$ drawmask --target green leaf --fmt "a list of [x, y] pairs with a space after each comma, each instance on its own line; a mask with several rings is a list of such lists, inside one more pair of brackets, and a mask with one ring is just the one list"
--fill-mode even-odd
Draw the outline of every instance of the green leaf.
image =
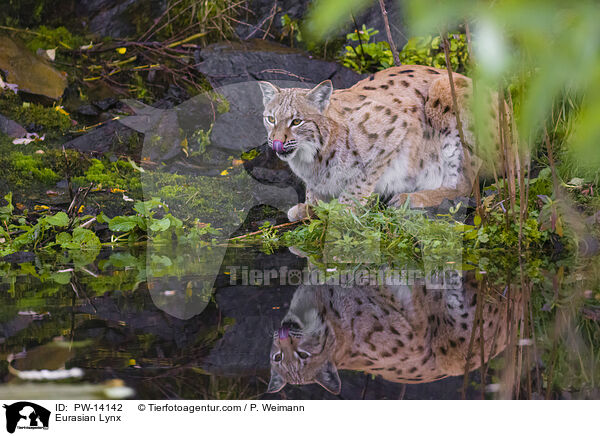
[[114, 232], [127, 232], [132, 230], [137, 227], [137, 223], [135, 217], [117, 216], [110, 220], [109, 225], [109, 229]]
[[158, 220], [153, 220], [149, 227], [151, 231], [158, 232], [162, 232], [167, 230], [171, 226], [171, 222], [169, 218], [165, 216], [165, 218]]
[[61, 246], [70, 242], [71, 242], [72, 238], [72, 237], [69, 233], [65, 232], [60, 232], [56, 237], [56, 242]]
[[68, 284], [71, 280], [71, 273], [72, 272], [69, 271], [65, 272], [57, 272], [50, 275], [50, 279], [59, 284], [63, 285]]
[[97, 215], [96, 219], [98, 223], [108, 223], [112, 220], [102, 211]]
[[99, 239], [93, 231], [79, 227], [73, 231], [72, 244], [76, 244], [81, 249], [97, 249], [101, 247], [101, 243]]
[[69, 219], [68, 215], [64, 212], [59, 212], [53, 216], [46, 217], [45, 219], [47, 223], [57, 227], [66, 227], [69, 223]]
[[4, 221], [9, 219], [14, 209], [14, 207], [12, 204], [12, 192], [4, 196], [4, 199], [9, 203], [5, 206], [0, 206], [0, 220]]

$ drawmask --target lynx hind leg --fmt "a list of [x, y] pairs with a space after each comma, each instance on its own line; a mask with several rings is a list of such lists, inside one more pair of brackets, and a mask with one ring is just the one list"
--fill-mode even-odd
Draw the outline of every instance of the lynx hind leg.
[[[472, 180], [477, 172], [481, 172], [486, 176], [491, 176], [494, 168], [499, 173], [504, 166], [504, 158], [514, 163], [514, 150], [509, 147], [506, 158], [504, 152], [501, 148], [499, 129], [500, 119], [500, 107], [498, 94], [490, 90], [480, 89], [484, 93], [480, 108], [473, 99], [473, 89], [471, 79], [455, 74], [453, 79], [459, 108], [460, 118], [467, 148], [464, 153], [468, 155], [469, 166], [464, 168]], [[453, 131], [458, 138], [456, 118], [453, 109], [452, 93], [448, 77], [444, 75], [432, 83], [425, 107], [425, 113], [433, 128], [442, 135]], [[476, 142], [475, 127], [471, 110], [475, 110], [483, 116], [480, 121], [484, 123]], [[512, 116], [508, 104], [504, 102], [504, 116], [511, 128], [513, 128]], [[516, 137], [516, 131], [512, 135]]]
[[458, 189], [442, 188], [431, 190], [424, 190], [411, 193], [402, 193], [394, 195], [389, 202], [390, 206], [401, 207], [409, 200], [409, 205], [413, 208], [422, 208], [439, 206], [445, 198], [452, 200], [460, 196], [469, 196], [471, 191], [465, 184], [461, 184]]

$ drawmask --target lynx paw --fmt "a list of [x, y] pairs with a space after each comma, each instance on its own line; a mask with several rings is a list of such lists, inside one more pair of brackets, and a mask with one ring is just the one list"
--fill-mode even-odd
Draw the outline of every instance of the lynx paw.
[[309, 205], [304, 203], [300, 203], [290, 208], [287, 214], [289, 222], [292, 222], [309, 218], [312, 213], [312, 211]]

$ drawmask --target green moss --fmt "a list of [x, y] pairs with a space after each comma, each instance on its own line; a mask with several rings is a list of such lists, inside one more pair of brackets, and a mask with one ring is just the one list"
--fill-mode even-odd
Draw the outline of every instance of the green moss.
[[74, 178], [74, 182], [81, 185], [85, 185], [93, 182], [97, 187], [122, 189], [127, 191], [136, 198], [141, 198], [141, 185], [139, 176], [128, 161], [119, 160], [114, 162], [109, 162], [105, 160], [91, 159], [89, 167], [83, 176]]
[[77, 48], [86, 43], [82, 37], [73, 35], [68, 29], [63, 26], [52, 28], [43, 25], [36, 29], [35, 28], [35, 33], [23, 35], [26, 40], [27, 47], [35, 53], [39, 49], [59, 49], [57, 50], [66, 49], [71, 50]]
[[[5, 168], [3, 178], [7, 181], [9, 186], [21, 189], [31, 187], [32, 183], [41, 184], [48, 186], [52, 186], [58, 182], [62, 177], [53, 170], [45, 165], [44, 160], [41, 155], [29, 155], [19, 152], [13, 152], [6, 156], [0, 157], [0, 168]], [[10, 167], [10, 171], [6, 170]]]
[[78, 152], [74, 150], [62, 150], [47, 141], [34, 143], [24, 146], [18, 146], [12, 143], [12, 138], [0, 134], [0, 186], [0, 192], [14, 192], [16, 201], [27, 204], [31, 207], [31, 202], [41, 198], [45, 202], [47, 198], [44, 193], [49, 189], [53, 189], [58, 181], [65, 179], [68, 174], [72, 177], [81, 176], [88, 166], [87, 160]]
[[231, 170], [229, 176], [219, 177], [180, 175], [156, 172], [144, 174], [144, 192], [146, 196], [153, 196], [160, 197], [170, 208], [173, 214], [183, 220], [189, 222], [197, 220], [206, 223], [211, 223], [215, 227], [221, 227], [228, 224], [239, 224], [244, 215], [245, 203], [251, 200], [238, 194], [247, 191], [248, 177], [241, 169]]
[[49, 138], [56, 138], [67, 132], [72, 125], [71, 118], [60, 111], [55, 107], [46, 107], [39, 104], [26, 102], [22, 101], [20, 97], [10, 92], [5, 92], [0, 94], [0, 112], [9, 118], [19, 123], [29, 131], [35, 131], [41, 134], [45, 134]]
[[55, 172], [49, 168], [42, 167], [43, 163], [42, 160], [31, 155], [26, 155], [20, 152], [16, 152], [11, 155], [11, 159], [13, 162], [14, 170], [23, 174], [30, 173], [33, 178], [45, 184], [52, 184], [57, 182], [61, 177]]

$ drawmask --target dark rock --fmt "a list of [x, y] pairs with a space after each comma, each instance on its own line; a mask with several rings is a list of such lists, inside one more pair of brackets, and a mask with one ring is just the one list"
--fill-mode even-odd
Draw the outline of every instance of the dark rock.
[[[301, 21], [306, 15], [307, 9], [313, 1], [309, 0], [278, 0], [276, 13], [271, 21], [273, 0], [249, 0], [248, 9], [254, 13], [245, 18], [246, 24], [241, 24], [236, 28], [236, 32], [241, 39], [260, 38], [264, 36], [266, 28], [270, 25], [269, 32], [271, 36], [280, 36], [282, 29], [281, 18], [286, 14], [292, 19]], [[402, 2], [395, 0], [385, 0], [392, 37], [399, 50], [406, 42], [402, 10]], [[362, 13], [356, 16], [356, 22], [360, 28], [364, 23], [367, 28], [374, 28], [380, 32], [376, 37], [377, 41], [387, 41], [381, 10], [378, 2], [372, 2], [372, 6]], [[330, 39], [339, 38], [345, 39], [346, 34], [354, 30], [354, 23], [349, 23], [330, 35]], [[262, 23], [262, 29], [258, 28]]]
[[15, 138], [20, 138], [26, 136], [27, 132], [21, 125], [11, 119], [7, 118], [0, 114], [0, 131], [10, 137]]
[[80, 0], [75, 11], [85, 26], [86, 24], [90, 31], [104, 37], [120, 38], [133, 37], [139, 32], [145, 31], [149, 25], [165, 11], [167, 0]]
[[[135, 115], [120, 118], [119, 122], [131, 129], [144, 134], [143, 158], [152, 161], [158, 161], [162, 162], [169, 161], [183, 155], [182, 142], [186, 137], [184, 131], [190, 138], [192, 133], [203, 125], [201, 120], [202, 116], [208, 116], [209, 111], [203, 107], [201, 102], [191, 101], [172, 109], [165, 110], [146, 105], [140, 102], [127, 100], [123, 102]], [[187, 125], [185, 115], [194, 119], [190, 121], [191, 126]], [[189, 114], [198, 114], [195, 118]]]
[[262, 80], [288, 82], [288, 86], [310, 87], [326, 79], [331, 79], [335, 88], [348, 88], [364, 77], [338, 63], [315, 59], [308, 53], [276, 43], [262, 40], [252, 40], [247, 42], [225, 42], [213, 44], [198, 51], [195, 55], [199, 63], [198, 70], [207, 77], [212, 86], [216, 88], [235, 83]]
[[95, 106], [103, 112], [108, 110], [116, 106], [119, 102], [114, 98], [110, 97], [99, 101], [93, 102], [94, 107]]
[[[299, 202], [304, 202], [305, 190], [303, 182], [293, 173], [287, 164], [277, 157], [275, 153], [264, 144], [259, 148], [260, 154], [252, 160], [245, 162], [244, 166], [246, 170], [254, 179], [260, 183], [268, 185], [273, 185], [281, 187], [292, 186], [298, 195]], [[263, 202], [263, 204], [268, 204], [268, 202]]]
[[173, 85], [171, 85], [163, 97], [152, 106], [162, 109], [170, 109], [185, 102], [189, 100], [190, 98], [189, 94], [183, 89]]
[[216, 297], [217, 303], [225, 316], [236, 319], [236, 324], [227, 330], [222, 339], [217, 342], [204, 363], [206, 369], [215, 374], [232, 376], [237, 375], [269, 374], [269, 353], [272, 335], [287, 310], [295, 287], [268, 288], [245, 286], [235, 286], [218, 290]]
[[254, 80], [265, 80], [272, 81], [283, 87], [311, 87], [324, 80], [330, 79], [336, 88], [347, 88], [360, 80], [362, 76], [336, 63], [313, 59], [305, 52], [267, 41], [255, 40], [244, 43], [217, 43], [197, 52], [198, 59], [202, 59], [198, 66], [199, 71], [206, 76], [217, 92], [224, 96], [229, 103], [229, 111], [217, 117], [211, 132], [211, 141], [214, 146], [235, 150], [247, 150], [262, 144], [265, 139], [265, 131], [262, 121], [262, 113], [263, 109], [261, 92]]
[[[121, 142], [127, 143], [131, 135], [135, 134], [135, 131], [116, 121], [109, 121], [109, 122], [83, 135], [69, 141], [62, 145], [66, 148], [75, 149], [84, 153], [101, 154], [112, 150], [117, 140]], [[125, 151], [120, 150], [121, 154]]]
[[17, 252], [5, 256], [0, 259], [1, 262], [5, 262], [9, 263], [16, 264], [26, 263], [34, 261], [36, 257], [35, 253], [31, 252]]
[[97, 108], [92, 105], [88, 104], [80, 106], [76, 109], [76, 113], [84, 116], [95, 117], [99, 115], [100, 113]]

